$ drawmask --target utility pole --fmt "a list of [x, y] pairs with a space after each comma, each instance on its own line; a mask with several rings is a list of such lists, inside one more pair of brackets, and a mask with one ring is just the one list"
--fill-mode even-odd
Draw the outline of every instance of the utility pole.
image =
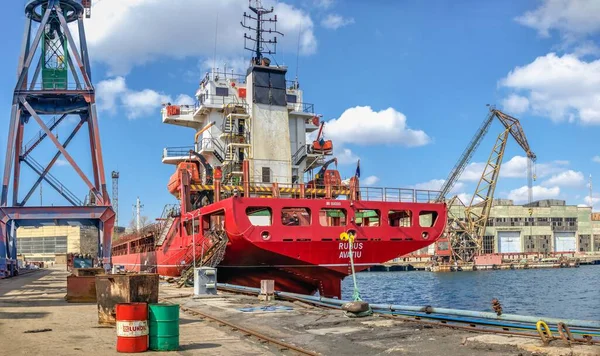
[[119, 172], [117, 171], [112, 171], [111, 175], [112, 179], [112, 203], [113, 209], [115, 212], [115, 217], [114, 230], [116, 231], [118, 227], [118, 217], [119, 213], [118, 206], [119, 208], [118, 197], [118, 188]]
[[138, 232], [141, 230], [141, 210], [143, 207], [143, 206], [140, 202], [140, 200], [138, 196], [137, 198], [135, 207], [136, 215], [136, 228]]

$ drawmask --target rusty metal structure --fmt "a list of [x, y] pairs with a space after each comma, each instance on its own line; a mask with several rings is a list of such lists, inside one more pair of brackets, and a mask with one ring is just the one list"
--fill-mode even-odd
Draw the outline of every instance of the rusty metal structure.
[[[21, 53], [17, 69], [18, 79], [14, 90], [0, 200], [0, 277], [9, 277], [18, 273], [16, 261], [16, 232], [18, 226], [38, 226], [42, 224], [72, 224], [97, 226], [99, 233], [99, 250], [105, 264], [110, 265], [110, 245], [115, 217], [106, 185], [95, 100], [95, 91], [92, 83], [90, 61], [87, 46], [83, 20], [90, 15], [91, 1], [73, 0], [30, 0], [25, 7], [26, 20]], [[89, 198], [82, 200], [62, 182], [49, 172], [61, 156], [66, 160], [89, 191]], [[65, 206], [32, 206], [28, 204], [31, 196], [43, 180], [64, 198]], [[78, 163], [66, 148], [83, 127], [87, 128], [91, 155], [88, 159]], [[37, 147], [46, 139], [51, 140], [57, 150], [51, 160], [45, 165], [38, 163], [33, 157]], [[62, 143], [53, 132], [58, 126], [75, 118], [76, 124]], [[38, 176], [32, 186], [25, 190], [21, 183], [26, 175]], [[23, 142], [27, 131], [42, 129], [28, 142]], [[93, 177], [88, 177], [80, 167], [91, 166]]]
[[[498, 180], [506, 146], [509, 136], [513, 137], [526, 154], [527, 160], [528, 202], [531, 203], [533, 199], [532, 192], [533, 181], [535, 177], [535, 167], [536, 155], [532, 152], [519, 120], [491, 106], [490, 112], [461, 156], [443, 185], [438, 201], [442, 201], [456, 183], [496, 117], [503, 126], [504, 130], [498, 135], [475, 191], [468, 206], [456, 196], [452, 197], [448, 202], [449, 210], [446, 238], [437, 243], [446, 243], [449, 248], [450, 258], [456, 261], [472, 262], [475, 255], [482, 254], [483, 238], [492, 206], [496, 185]], [[459, 209], [451, 209], [456, 206]]]

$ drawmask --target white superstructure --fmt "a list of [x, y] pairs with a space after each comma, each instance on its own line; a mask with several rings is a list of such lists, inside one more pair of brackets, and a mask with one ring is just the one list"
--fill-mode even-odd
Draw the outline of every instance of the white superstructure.
[[285, 82], [286, 67], [270, 66], [266, 60], [250, 66], [246, 76], [220, 72], [216, 69], [205, 75], [196, 94], [197, 103], [192, 106], [165, 105], [162, 110], [162, 122], [193, 128], [196, 132], [196, 142], [185, 147], [165, 148], [163, 156], [163, 163], [176, 164], [189, 158], [189, 150], [193, 149], [203, 155], [213, 167], [223, 167], [223, 184], [237, 184], [241, 179], [242, 171], [241, 167], [243, 159], [248, 159], [250, 163], [250, 181], [257, 183], [270, 183], [275, 182], [286, 185], [303, 183], [304, 172], [317, 166], [323, 161], [323, 154], [313, 152], [311, 143], [306, 142], [307, 134], [319, 129], [319, 119], [314, 113], [313, 105], [303, 102], [303, 93], [296, 82]]

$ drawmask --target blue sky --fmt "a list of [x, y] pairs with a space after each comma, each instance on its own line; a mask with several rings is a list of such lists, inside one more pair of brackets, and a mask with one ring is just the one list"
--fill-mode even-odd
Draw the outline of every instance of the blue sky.
[[[341, 0], [263, 2], [274, 6], [284, 35], [275, 62], [289, 66], [288, 80], [297, 74], [306, 99], [327, 120], [326, 137], [333, 139], [343, 176], [351, 175], [360, 156], [363, 181], [376, 186], [438, 188], [485, 117], [491, 103], [520, 119], [538, 162], [533, 199], [550, 198], [566, 199], [569, 204], [589, 204], [587, 177], [600, 178], [600, 159], [595, 140], [600, 132], [600, 49], [596, 46], [600, 29], [600, 4], [594, 0], [528, 1], [375, 1]], [[175, 2], [101, 0], [96, 2], [86, 26], [97, 95], [101, 135], [107, 179], [112, 170], [119, 170], [120, 225], [128, 225], [137, 195], [144, 205], [143, 214], [153, 218], [159, 215], [164, 204], [176, 202], [165, 187], [175, 167], [160, 163], [163, 147], [190, 145], [194, 137], [191, 130], [161, 123], [160, 106], [164, 101], [190, 102], [202, 75], [210, 64], [243, 70], [249, 55], [243, 51], [242, 29], [238, 26], [247, 1], [180, 0]], [[5, 113], [0, 121], [0, 163], [3, 167], [9, 114], [24, 19], [22, 1], [13, 1], [5, 5], [7, 28], [13, 29], [4, 40], [4, 55], [0, 57], [0, 109]], [[525, 160], [521, 149], [512, 138], [507, 147], [503, 169], [495, 196], [523, 202], [526, 198]], [[454, 192], [468, 199], [501, 127], [495, 122]], [[61, 163], [50, 171], [82, 198], [87, 190], [70, 166]], [[88, 170], [86, 135], [80, 135], [67, 150]], [[42, 164], [49, 160], [53, 146], [48, 141], [31, 154]], [[64, 205], [64, 201], [47, 186], [43, 186], [43, 204]], [[28, 185], [36, 177], [25, 166], [22, 185]], [[58, 137], [66, 137], [74, 121], [58, 127]], [[25, 142], [39, 130], [34, 123], [27, 125]], [[39, 204], [40, 196], [37, 191], [29, 204]], [[600, 202], [600, 195], [594, 195], [593, 204]], [[215, 27], [218, 32], [215, 51]]]

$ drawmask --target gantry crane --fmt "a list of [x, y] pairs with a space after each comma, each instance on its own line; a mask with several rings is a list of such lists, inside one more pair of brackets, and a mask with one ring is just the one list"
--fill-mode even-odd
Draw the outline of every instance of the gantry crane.
[[528, 199], [530, 204], [533, 199], [532, 188], [535, 177], [535, 166], [536, 156], [531, 150], [519, 120], [490, 106], [490, 112], [453, 168], [441, 189], [438, 201], [442, 201], [456, 183], [483, 139], [495, 118], [501, 122], [504, 128], [497, 138], [477, 186], [469, 204], [465, 206], [457, 195], [448, 200], [449, 211], [447, 229], [447, 237], [449, 241], [453, 259], [471, 263], [475, 255], [482, 253], [483, 238], [492, 206], [496, 184], [498, 179], [505, 150], [509, 135], [513, 137], [526, 153], [527, 159]]

